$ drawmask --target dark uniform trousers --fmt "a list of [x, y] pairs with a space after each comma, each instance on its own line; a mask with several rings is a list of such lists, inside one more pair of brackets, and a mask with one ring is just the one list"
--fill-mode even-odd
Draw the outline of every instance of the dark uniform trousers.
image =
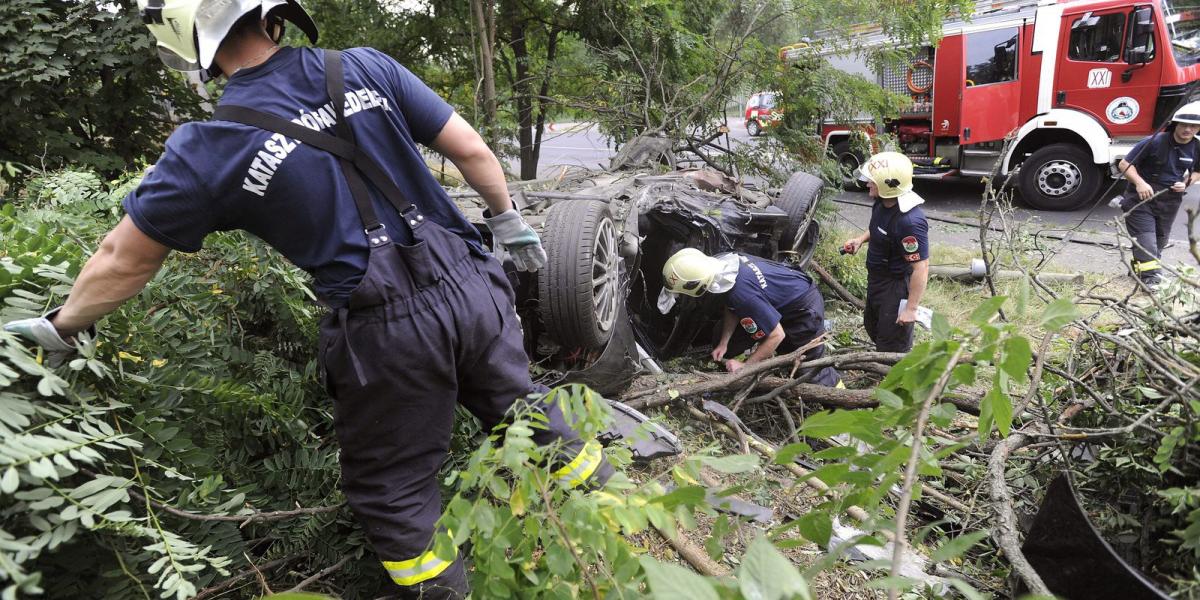
[[[777, 349], [777, 354], [786, 354], [794, 351], [826, 331], [823, 300], [818, 288], [814, 285], [810, 290], [780, 312], [782, 325], [786, 336]], [[726, 357], [736, 357], [751, 347], [755, 342], [744, 331], [738, 330], [727, 346]], [[812, 376], [811, 382], [830, 387], [845, 387], [837, 370], [832, 367], [824, 367]], [[825, 352], [825, 345], [823, 344], [805, 352], [804, 356], [806, 360], [814, 360], [823, 356]], [[719, 340], [721, 324], [718, 323], [716, 335]]]
[[[1182, 202], [1184, 194], [1180, 192], [1167, 191], [1152, 200], [1144, 202], [1140, 199], [1134, 186], [1128, 185], [1123, 195], [1121, 209], [1126, 212], [1125, 221], [1128, 233], [1135, 241], [1133, 249], [1133, 271], [1146, 283], [1159, 281], [1161, 270], [1160, 261], [1162, 251], [1169, 239], [1169, 233]], [[1150, 183], [1156, 193], [1168, 187], [1158, 183]]]
[[[322, 321], [320, 356], [334, 404], [336, 434], [340, 444], [344, 491], [357, 518], [404, 598], [462, 598], [468, 593], [463, 560], [445, 561], [433, 554], [431, 543], [442, 506], [436, 474], [447, 456], [457, 402], [461, 402], [489, 430], [505, 419], [516, 400], [547, 391], [531, 382], [511, 288], [500, 264], [493, 258], [471, 250], [463, 240], [419, 216], [412, 247], [393, 244], [384, 233], [372, 232], [368, 271], [351, 296], [349, 305]], [[557, 406], [536, 401], [541, 411], [549, 417], [548, 428], [533, 435], [538, 444], [562, 442], [562, 452], [549, 467], [562, 485], [601, 484], [612, 472], [595, 441], [582, 442]]]
[[913, 324], [899, 325], [895, 322], [898, 317], [900, 300], [908, 298], [909, 280], [910, 274], [898, 275], [886, 270], [868, 269], [868, 286], [863, 321], [866, 331], [879, 352], [907, 352], [912, 349], [913, 337]]

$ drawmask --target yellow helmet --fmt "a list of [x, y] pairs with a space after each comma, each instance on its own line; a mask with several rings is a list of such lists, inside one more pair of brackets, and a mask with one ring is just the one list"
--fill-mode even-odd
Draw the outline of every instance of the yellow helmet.
[[722, 261], [708, 256], [699, 250], [692, 248], [684, 248], [673, 255], [665, 262], [663, 267], [664, 289], [670, 292], [697, 297], [706, 292], [723, 266]]
[[913, 165], [909, 157], [897, 152], [881, 152], [870, 157], [862, 165], [858, 171], [858, 178], [862, 183], [875, 182], [880, 198], [895, 198], [912, 190]]

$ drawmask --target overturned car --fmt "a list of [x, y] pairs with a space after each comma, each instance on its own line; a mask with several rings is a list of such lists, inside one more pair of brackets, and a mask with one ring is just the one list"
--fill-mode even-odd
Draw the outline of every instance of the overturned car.
[[[664, 174], [634, 170], [580, 171], [558, 179], [552, 189], [515, 192], [514, 197], [527, 221], [541, 233], [549, 264], [534, 274], [508, 270], [516, 291], [528, 352], [535, 365], [535, 373], [546, 385], [580, 381], [605, 394], [623, 389], [642, 369], [655, 369], [655, 361], [678, 356], [696, 343], [707, 343], [720, 312], [719, 297], [679, 303], [667, 314], [660, 314], [656, 303], [662, 287], [662, 267], [667, 258], [683, 247], [695, 247], [709, 254], [735, 251], [804, 266], [816, 248], [820, 229], [813, 215], [824, 181], [803, 171], [793, 174], [777, 196], [742, 186], [718, 171], [703, 168], [675, 170]], [[488, 240], [480, 206], [464, 205], [464, 210]]]

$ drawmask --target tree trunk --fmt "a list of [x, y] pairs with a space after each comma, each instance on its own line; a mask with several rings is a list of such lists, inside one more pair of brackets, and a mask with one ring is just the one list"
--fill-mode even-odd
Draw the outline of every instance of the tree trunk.
[[514, 0], [504, 0], [503, 5], [510, 36], [510, 45], [513, 55], [514, 70], [512, 83], [513, 95], [517, 113], [519, 152], [521, 167], [521, 180], [537, 179], [537, 159], [533, 139], [533, 125], [532, 102], [530, 91], [530, 59], [527, 40], [527, 23], [523, 17], [520, 5]]
[[495, 21], [493, 0], [471, 0], [472, 13], [479, 39], [479, 52], [482, 87], [481, 91], [484, 114], [484, 120], [480, 128], [487, 143], [495, 151], [499, 146], [497, 115], [497, 105], [494, 70]]

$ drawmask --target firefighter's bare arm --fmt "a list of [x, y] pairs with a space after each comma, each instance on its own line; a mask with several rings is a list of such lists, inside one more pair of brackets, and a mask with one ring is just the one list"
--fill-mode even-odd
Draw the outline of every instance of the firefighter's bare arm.
[[744, 366], [756, 363], [771, 357], [786, 336], [781, 322], [776, 326], [774, 330], [759, 342], [757, 348], [744, 362], [733, 359], [726, 361], [726, 367], [728, 372], [735, 373]]
[[1140, 199], [1145, 200], [1153, 195], [1153, 189], [1140, 175], [1135, 166], [1123, 159], [1119, 163], [1119, 168], [1127, 180], [1134, 184]]
[[459, 169], [467, 183], [478, 192], [488, 206], [492, 215], [498, 215], [513, 207], [508, 191], [503, 169], [495, 155], [476, 130], [456, 113], [453, 113], [431, 145], [433, 149], [447, 158]]
[[75, 282], [66, 303], [53, 321], [56, 329], [64, 336], [69, 336], [85, 329], [138, 293], [157, 272], [171, 249], [146, 236], [127, 215], [105, 238], [95, 254], [88, 260]]
[[724, 312], [720, 337], [718, 344], [714, 348], [711, 356], [714, 361], [721, 361], [728, 349], [728, 344], [737, 325], [737, 316], [730, 310], [725, 310]]
[[913, 263], [913, 269], [909, 279], [908, 300], [905, 310], [898, 314], [897, 323], [903, 325], [914, 322], [916, 318], [916, 313], [927, 285], [929, 270], [929, 259]]

